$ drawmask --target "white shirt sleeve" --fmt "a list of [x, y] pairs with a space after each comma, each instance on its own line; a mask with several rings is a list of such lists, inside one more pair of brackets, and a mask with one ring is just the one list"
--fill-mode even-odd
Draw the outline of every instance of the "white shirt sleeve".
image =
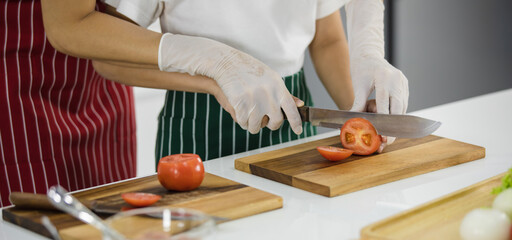
[[150, 25], [157, 20], [162, 12], [163, 7], [163, 3], [159, 0], [104, 0], [105, 3], [115, 8], [117, 12], [121, 13], [135, 22], [139, 25], [146, 28]]
[[350, 0], [318, 0], [317, 2], [317, 6], [316, 19], [319, 19], [327, 16], [338, 10]]

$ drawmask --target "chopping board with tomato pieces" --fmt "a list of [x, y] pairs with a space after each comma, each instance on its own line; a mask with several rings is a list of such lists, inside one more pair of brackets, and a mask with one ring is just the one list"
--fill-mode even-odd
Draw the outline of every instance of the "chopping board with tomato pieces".
[[[168, 206], [189, 208], [201, 211], [214, 216], [233, 220], [281, 208], [283, 205], [281, 197], [252, 187], [211, 174], [205, 172], [205, 178], [199, 187], [195, 190], [184, 192], [169, 191], [162, 187], [158, 180], [156, 175], [116, 183], [72, 194], [79, 200], [85, 202], [94, 202], [99, 208], [119, 211], [130, 207], [121, 197], [121, 193], [134, 192], [154, 193], [163, 197], [151, 206]], [[47, 237], [52, 237], [43, 226], [40, 219], [44, 215], [48, 216], [51, 222], [55, 225], [63, 239], [101, 239], [100, 232], [69, 215], [61, 212], [48, 210], [26, 210], [15, 208], [3, 209], [3, 219], [7, 221]], [[98, 215], [104, 219], [111, 215]]]
[[499, 175], [470, 186], [440, 198], [424, 204], [417, 207], [387, 218], [362, 228], [361, 235], [361, 240], [388, 240], [411, 239], [419, 240], [442, 239], [460, 239], [459, 230], [460, 225], [465, 215], [474, 209], [485, 207], [490, 207], [496, 195], [491, 193], [492, 189], [501, 185], [501, 180], [505, 173]]
[[364, 156], [353, 155], [341, 161], [333, 162], [326, 160], [315, 148], [319, 146], [328, 146], [341, 147], [340, 137], [336, 136], [242, 158], [235, 160], [235, 168], [239, 170], [324, 196], [332, 197], [364, 189], [448, 167], [475, 160], [485, 157], [485, 148], [454, 140], [432, 135], [416, 139], [398, 139], [381, 153]]

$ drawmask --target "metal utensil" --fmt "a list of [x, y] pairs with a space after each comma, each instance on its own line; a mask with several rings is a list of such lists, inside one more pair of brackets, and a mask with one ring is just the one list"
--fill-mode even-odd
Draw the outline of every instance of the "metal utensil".
[[311, 125], [339, 129], [348, 120], [352, 118], [363, 118], [369, 120], [374, 126], [380, 135], [397, 137], [402, 138], [418, 138], [426, 136], [432, 133], [440, 127], [441, 123], [439, 122], [415, 116], [409, 115], [380, 114], [376, 113], [358, 112], [325, 109], [304, 106], [298, 108], [302, 121], [313, 123]]
[[43, 225], [49, 232], [54, 240], [61, 240], [60, 236], [57, 229], [56, 228], [51, 222], [47, 216], [45, 215], [41, 217], [41, 221]]
[[50, 188], [47, 193], [48, 200], [58, 209], [67, 213], [79, 219], [84, 222], [93, 226], [100, 230], [103, 233], [104, 239], [121, 240], [125, 239], [122, 235], [104, 223], [103, 220], [86, 207], [70, 194], [62, 187], [57, 185]]
[[[47, 210], [58, 210], [50, 201], [46, 195], [40, 194], [17, 192], [12, 192], [9, 197], [9, 200], [18, 208], [28, 209]], [[86, 208], [91, 210], [97, 214], [107, 215], [112, 215], [120, 212], [120, 210], [94, 200], [89, 200], [87, 201], [83, 201], [81, 202]], [[217, 223], [225, 222], [231, 220], [230, 218], [208, 215], [210, 217]], [[170, 216], [174, 220], [189, 220], [184, 216]], [[155, 218], [162, 218], [163, 215], [154, 213], [155, 214], [148, 214], [148, 216]]]
[[[59, 210], [49, 200], [47, 195], [21, 192], [11, 192], [9, 198], [10, 202], [18, 208], [26, 209], [49, 210]], [[102, 206], [98, 204], [95, 200], [82, 200], [81, 203], [87, 208], [98, 214], [112, 214], [119, 213], [120, 209], [109, 208], [106, 206]]]

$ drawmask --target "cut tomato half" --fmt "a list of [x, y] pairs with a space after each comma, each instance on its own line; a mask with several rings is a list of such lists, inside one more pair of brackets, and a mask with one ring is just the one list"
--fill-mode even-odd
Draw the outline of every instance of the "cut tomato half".
[[338, 161], [343, 160], [347, 158], [352, 155], [354, 151], [347, 149], [340, 148], [331, 146], [320, 146], [318, 147], [317, 148], [318, 152], [325, 158], [330, 161]]
[[121, 195], [124, 200], [124, 201], [133, 206], [138, 207], [145, 207], [153, 204], [162, 198], [160, 197], [162, 196], [159, 195], [148, 193], [132, 192], [130, 193], [125, 193], [121, 194]]
[[369, 155], [377, 151], [382, 141], [381, 136], [377, 134], [375, 127], [368, 120], [361, 118], [352, 118], [345, 122], [341, 129], [340, 137], [343, 147], [349, 149], [353, 150], [355, 155]]

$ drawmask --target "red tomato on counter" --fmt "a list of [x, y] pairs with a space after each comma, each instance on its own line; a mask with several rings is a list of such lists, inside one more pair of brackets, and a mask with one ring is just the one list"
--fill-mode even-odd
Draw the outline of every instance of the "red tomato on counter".
[[320, 146], [316, 148], [321, 155], [325, 158], [330, 161], [339, 161], [347, 158], [352, 155], [354, 151], [352, 150], [346, 149], [330, 146]]
[[169, 190], [182, 191], [189, 191], [199, 187], [204, 177], [204, 167], [200, 156], [196, 154], [176, 154], [161, 158], [158, 164], [157, 171], [158, 179], [163, 187]]
[[132, 192], [130, 193], [125, 193], [121, 194], [121, 195], [124, 200], [124, 201], [133, 206], [138, 207], [145, 207], [151, 205], [161, 199], [161, 197], [162, 196], [149, 193]]
[[345, 122], [341, 129], [340, 137], [343, 147], [354, 151], [354, 154], [361, 155], [369, 155], [373, 153], [378, 149], [381, 144], [381, 136], [377, 134], [376, 130], [369, 120], [361, 118], [352, 118]]

